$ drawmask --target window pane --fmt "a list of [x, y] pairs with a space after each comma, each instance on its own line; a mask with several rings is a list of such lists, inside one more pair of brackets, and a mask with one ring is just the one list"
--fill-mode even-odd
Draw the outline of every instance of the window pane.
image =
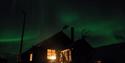
[[30, 55], [29, 61], [32, 61], [33, 55], [31, 52]]

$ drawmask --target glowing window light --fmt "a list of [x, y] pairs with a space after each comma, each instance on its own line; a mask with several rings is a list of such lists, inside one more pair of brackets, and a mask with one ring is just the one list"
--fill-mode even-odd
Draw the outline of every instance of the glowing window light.
[[71, 62], [72, 61], [71, 52], [70, 50], [69, 52], [69, 61]]
[[48, 59], [53, 60], [57, 59], [56, 58], [56, 56], [49, 56]]
[[33, 54], [31, 52], [30, 55], [29, 61], [32, 61], [33, 57]]
[[47, 59], [50, 60], [56, 60], [56, 51], [55, 50], [47, 49]]
[[64, 56], [66, 61], [69, 62], [73, 61], [72, 60], [71, 54], [71, 50], [69, 49], [64, 49], [66, 50], [62, 50], [61, 53], [62, 53], [61, 57]]

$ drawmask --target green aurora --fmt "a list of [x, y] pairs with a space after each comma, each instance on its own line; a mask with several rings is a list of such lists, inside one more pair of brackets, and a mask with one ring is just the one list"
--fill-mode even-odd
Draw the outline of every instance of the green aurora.
[[[27, 8], [24, 8], [27, 12], [28, 16], [26, 21], [26, 26], [24, 38], [24, 45], [23, 47], [24, 51], [25, 51], [33, 46], [46, 39], [52, 36], [61, 30], [62, 30], [62, 27], [66, 25], [73, 26], [75, 29], [75, 40], [76, 40], [80, 39], [82, 35], [88, 36], [86, 38], [86, 39], [91, 46], [95, 48], [104, 46], [108, 46], [113, 44], [117, 44], [125, 41], [125, 33], [124, 16], [122, 11], [120, 8], [112, 10], [111, 11], [109, 7], [108, 9], [108, 5], [104, 9], [103, 7], [99, 8], [96, 8], [96, 5], [88, 5], [90, 4], [84, 6], [84, 5], [79, 9], [74, 6], [76, 5], [72, 6], [71, 4], [62, 3], [54, 4], [58, 2], [52, 1], [46, 4], [40, 4], [44, 2], [41, 0], [34, 0], [32, 10], [29, 10], [28, 6], [30, 6], [31, 5], [24, 6]], [[5, 16], [3, 17], [5, 18], [0, 18], [0, 30], [1, 28], [0, 35], [0, 44], [2, 44], [0, 50], [4, 50], [3, 49], [6, 51], [0, 52], [1, 53], [7, 52], [7, 50], [10, 50], [13, 54], [17, 54], [21, 37], [21, 33], [22, 27], [21, 29], [22, 23], [21, 25], [23, 18], [20, 12], [19, 14], [15, 16], [18, 18], [9, 18]], [[70, 29], [68, 28], [63, 31], [70, 37]], [[32, 16], [30, 13], [32, 11]], [[18, 2], [19, 3], [18, 5], [22, 3]], [[28, 0], [27, 1], [29, 4]], [[13, 49], [16, 48], [18, 49]], [[22, 8], [24, 7], [20, 7]], [[26, 9], [28, 8], [28, 10]], [[11, 45], [11, 49], [10, 47]]]
[[[75, 35], [76, 38], [80, 38], [81, 35], [89, 36], [87, 38], [88, 41], [89, 39], [89, 43], [95, 48], [98, 47], [105, 46], [113, 44], [117, 44], [123, 42], [125, 37], [125, 30], [123, 22], [124, 23], [125, 23], [123, 18], [125, 17], [121, 16], [123, 15], [117, 16], [117, 14], [112, 16], [108, 16], [108, 14], [109, 12], [102, 11], [107, 14], [107, 16], [99, 15], [98, 14], [97, 9], [93, 9], [92, 8], [93, 12], [90, 11], [86, 12], [86, 15], [85, 16], [81, 16], [81, 14], [84, 14], [83, 10], [82, 12], [76, 11], [75, 12], [71, 10], [68, 9], [68, 11], [59, 11], [61, 12], [57, 14], [59, 18], [59, 21], [61, 21], [61, 23], [69, 25], [75, 27], [75, 33], [76, 37]], [[120, 37], [123, 37], [121, 38], [117, 38], [116, 35]], [[119, 14], [118, 11], [117, 13]], [[90, 14], [88, 13], [92, 13]], [[94, 13], [96, 14], [93, 14], [93, 13]], [[86, 32], [88, 33], [85, 33]]]
[[[123, 17], [119, 18], [118, 16], [112, 16], [108, 17], [98, 16], [93, 14], [92, 13], [90, 17], [89, 14], [86, 14], [86, 16], [81, 16], [82, 10], [81, 12], [77, 11], [73, 11], [69, 9], [68, 10], [64, 9], [60, 10], [62, 11], [58, 10], [57, 10], [56, 14], [58, 22], [56, 26], [65, 25], [67, 24], [68, 25], [75, 27], [75, 36], [77, 41], [81, 36], [81, 32], [82, 33], [84, 34], [84, 31], [82, 31], [83, 29], [89, 33], [85, 34], [86, 35], [88, 36], [87, 39], [91, 41], [89, 43], [94, 47], [99, 47], [101, 46], [115, 44], [121, 42], [121, 39], [117, 39], [114, 35], [113, 33], [118, 31], [124, 31]], [[50, 27], [49, 24], [50, 21], [46, 22], [44, 22], [43, 27], [46, 26], [44, 29], [45, 30], [47, 30], [43, 32], [38, 29], [37, 31], [34, 31], [31, 27], [33, 27], [34, 24], [30, 24], [30, 30], [35, 32], [28, 32], [28, 30], [25, 30], [24, 42], [26, 40], [38, 39], [43, 38], [39, 36], [39, 32], [40, 34], [45, 33], [44, 32], [49, 32], [47, 33], [51, 35], [47, 28], [51, 27], [56, 28], [52, 23]], [[3, 31], [1, 34], [3, 35], [0, 37], [0, 42], [15, 42], [20, 40], [21, 39], [20, 35], [21, 37], [21, 32], [17, 34], [17, 32], [18, 28], [12, 31], [10, 30]], [[89, 12], [85, 12], [87, 13], [91, 13], [91, 11], [87, 11]], [[41, 24], [36, 23], [39, 25]], [[49, 18], [48, 16], [47, 20]], [[123, 32], [121, 33], [125, 34]], [[50, 31], [52, 31], [51, 29]], [[41, 33], [40, 32], [41, 31], [42, 33]], [[47, 35], [46, 33], [45, 35]], [[122, 36], [124, 36], [123, 34]], [[94, 14], [94, 11], [93, 12]]]

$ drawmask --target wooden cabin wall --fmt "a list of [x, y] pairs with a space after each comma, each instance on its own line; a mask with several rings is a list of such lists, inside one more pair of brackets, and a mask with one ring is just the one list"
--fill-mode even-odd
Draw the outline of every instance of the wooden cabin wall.
[[77, 42], [73, 45], [72, 56], [73, 63], [89, 63], [92, 59], [92, 58], [94, 55], [94, 49], [88, 44], [83, 41], [79, 41]]
[[[47, 51], [46, 53], [46, 48], [38, 47], [33, 47], [32, 49], [27, 51], [28, 52], [23, 53], [22, 56], [23, 63], [47, 63], [46, 59], [47, 61], [46, 56]], [[29, 61], [30, 57], [29, 56], [31, 52], [33, 55], [33, 60], [31, 61]]]
[[21, 58], [23, 63], [30, 63], [29, 58], [29, 56], [30, 52], [29, 54], [30, 51], [27, 52], [22, 54]]
[[84, 49], [86, 50], [82, 49], [82, 47], [80, 48], [74, 48], [72, 51], [72, 57], [73, 63], [86, 63], [90, 62], [91, 58], [92, 60], [92, 55], [94, 54], [92, 50], [88, 50]]
[[45, 48], [41, 48], [41, 60], [40, 58], [41, 63], [47, 63], [47, 49]]
[[41, 63], [42, 59], [41, 58], [42, 51], [41, 53], [41, 48], [37, 47], [34, 47], [33, 50], [33, 61], [31, 62], [36, 63]]

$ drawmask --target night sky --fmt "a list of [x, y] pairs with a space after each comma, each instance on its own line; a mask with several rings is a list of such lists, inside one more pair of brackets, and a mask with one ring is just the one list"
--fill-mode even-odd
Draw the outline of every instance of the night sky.
[[[22, 23], [24, 18], [22, 17], [24, 16], [22, 12], [24, 10], [26, 13], [26, 22], [24, 40], [24, 44], [23, 49], [24, 51], [43, 40], [44, 40], [62, 30], [63, 26], [68, 25], [71, 27], [73, 26], [75, 29], [75, 40], [76, 40], [80, 39], [82, 35], [88, 36], [86, 38], [86, 39], [91, 46], [95, 48], [103, 46], [106, 46], [119, 43], [124, 42], [125, 38], [125, 27], [124, 23], [125, 23], [124, 19], [125, 15], [125, 9], [122, 1], [118, 0], [114, 1], [106, 0], [95, 0], [97, 1], [91, 0], [58, 0], [60, 1], [52, 0], [0, 0], [0, 51], [0, 55], [7, 57], [7, 53], [9, 55], [14, 55], [18, 53], [19, 45], [21, 39]], [[70, 37], [70, 29], [68, 28], [63, 31]]]

